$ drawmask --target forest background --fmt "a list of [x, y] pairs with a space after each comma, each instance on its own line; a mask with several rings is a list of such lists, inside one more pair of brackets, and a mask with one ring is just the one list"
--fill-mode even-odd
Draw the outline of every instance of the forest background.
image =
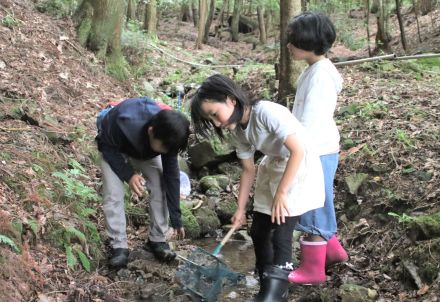
[[[134, 259], [128, 269], [116, 272], [107, 270], [100, 193], [99, 155], [94, 142], [96, 113], [110, 100], [142, 95], [148, 95], [186, 113], [190, 96], [206, 77], [218, 71], [230, 76], [248, 90], [252, 97], [268, 99], [291, 107], [294, 101], [295, 81], [305, 66], [291, 61], [283, 34], [288, 18], [309, 9], [325, 13], [335, 22], [338, 34], [337, 42], [328, 55], [336, 63], [344, 79], [344, 88], [339, 101], [336, 117], [341, 133], [341, 161], [335, 182], [336, 206], [341, 237], [351, 256], [350, 262], [328, 270], [328, 281], [324, 287], [290, 287], [291, 301], [438, 301], [440, 294], [439, 129], [440, 77], [440, 13], [438, 1], [430, 0], [325, 1], [241, 0], [218, 1], [22, 0], [0, 0], [0, 295], [10, 301], [189, 301], [174, 279], [177, 264], [161, 265], [150, 259]], [[201, 163], [196, 161], [197, 137], [192, 136], [190, 149], [182, 158], [182, 167], [191, 177], [193, 192], [182, 201], [187, 229], [197, 226], [190, 239], [176, 244], [178, 250], [186, 250], [211, 231], [201, 231], [200, 214], [211, 209], [218, 218], [214, 230], [227, 223], [227, 211], [222, 208], [238, 190], [233, 171], [239, 166], [231, 153], [212, 142], [213, 158]], [[148, 217], [145, 200], [136, 200], [127, 193], [126, 202], [129, 234], [133, 250], [141, 246], [147, 237]], [[228, 182], [214, 194], [203, 186], [202, 177], [223, 172]], [[237, 289], [223, 300], [242, 301], [256, 289]], [[347, 61], [378, 56], [384, 59], [352, 64]]]

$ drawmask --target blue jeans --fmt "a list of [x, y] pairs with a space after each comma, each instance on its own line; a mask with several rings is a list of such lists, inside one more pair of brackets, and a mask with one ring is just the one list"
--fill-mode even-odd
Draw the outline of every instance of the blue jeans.
[[300, 219], [295, 229], [309, 234], [322, 236], [325, 240], [329, 240], [337, 231], [337, 227], [336, 216], [334, 206], [333, 185], [334, 179], [338, 164], [338, 153], [330, 154], [320, 156], [322, 166], [324, 175], [325, 189], [325, 202], [323, 207], [309, 211], [301, 215]]

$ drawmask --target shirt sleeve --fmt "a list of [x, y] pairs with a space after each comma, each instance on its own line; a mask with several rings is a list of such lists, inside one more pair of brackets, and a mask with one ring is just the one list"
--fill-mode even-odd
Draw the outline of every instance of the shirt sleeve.
[[254, 146], [248, 142], [246, 140], [243, 134], [240, 134], [236, 132], [231, 135], [231, 140], [232, 144], [235, 148], [236, 153], [238, 158], [241, 159], [248, 159], [253, 157], [255, 152], [256, 151]]
[[178, 162], [177, 158], [177, 154], [162, 154], [161, 157], [162, 161], [164, 182], [167, 204], [169, 212], [171, 224], [172, 228], [178, 229], [182, 227], [181, 215], [180, 204], [180, 180]]
[[262, 123], [263, 127], [266, 128], [268, 133], [270, 133], [283, 142], [284, 143], [288, 136], [297, 132], [297, 127], [299, 126], [299, 122], [287, 108], [283, 106], [278, 106], [276, 107], [271, 107], [261, 111], [259, 118], [259, 122]]

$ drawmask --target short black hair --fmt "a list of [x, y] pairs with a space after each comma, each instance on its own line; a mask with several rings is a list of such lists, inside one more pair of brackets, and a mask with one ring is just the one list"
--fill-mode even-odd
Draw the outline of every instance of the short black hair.
[[332, 46], [336, 38], [336, 31], [334, 25], [328, 17], [320, 13], [306, 12], [294, 17], [290, 20], [287, 26], [287, 42], [290, 43], [297, 48], [308, 51], [312, 51], [317, 55], [324, 55]]
[[247, 106], [252, 106], [253, 102], [249, 98], [242, 88], [229, 78], [220, 74], [216, 74], [207, 78], [197, 90], [191, 101], [191, 119], [196, 133], [200, 133], [203, 137], [208, 137], [210, 134], [209, 130], [214, 129], [221, 139], [224, 137], [222, 129], [214, 125], [204, 113], [201, 108], [202, 102], [212, 102], [225, 103], [228, 96], [236, 101], [236, 106], [228, 122], [231, 123], [239, 123], [243, 116], [244, 111]]
[[164, 146], [169, 152], [173, 153], [177, 153], [182, 151], [186, 149], [189, 135], [190, 131], [189, 129], [190, 123], [184, 114], [173, 110], [162, 110], [153, 116], [147, 125], [148, 127], [152, 127], [153, 137], [161, 141]]

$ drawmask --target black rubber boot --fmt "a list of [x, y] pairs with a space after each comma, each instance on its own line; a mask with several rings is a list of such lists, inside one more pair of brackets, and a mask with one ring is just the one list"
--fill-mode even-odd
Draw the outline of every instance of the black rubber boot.
[[128, 262], [129, 250], [125, 248], [116, 248], [111, 250], [111, 254], [109, 260], [109, 266], [113, 268], [121, 268], [126, 267]]
[[145, 249], [150, 251], [154, 254], [155, 258], [161, 261], [168, 262], [173, 261], [176, 257], [176, 253], [171, 250], [169, 245], [165, 242], [156, 242], [148, 241], [145, 246]]
[[288, 279], [289, 271], [284, 270], [276, 266], [267, 266], [262, 277], [262, 281], [260, 287], [260, 291], [254, 299], [254, 302], [288, 302]]

